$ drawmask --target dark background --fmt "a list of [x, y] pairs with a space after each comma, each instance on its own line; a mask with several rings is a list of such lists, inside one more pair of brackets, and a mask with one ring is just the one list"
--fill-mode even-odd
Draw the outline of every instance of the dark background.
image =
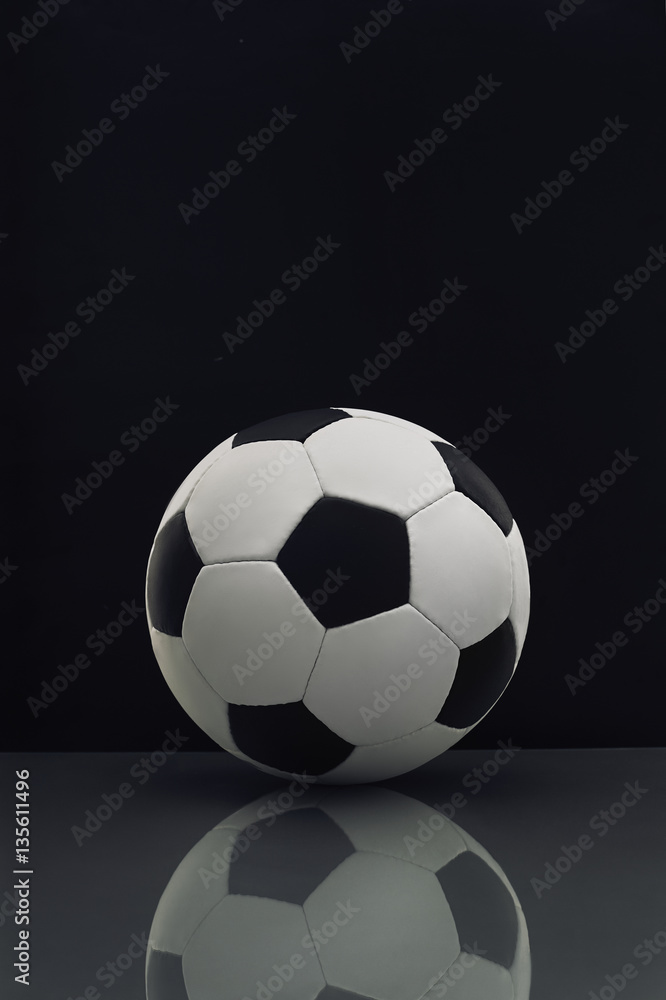
[[[0, 558], [4, 558], [5, 674], [10, 710], [1, 745], [18, 750], [108, 750], [161, 745], [166, 729], [180, 726], [191, 750], [213, 748], [172, 697], [154, 660], [143, 615], [98, 658], [86, 650], [86, 638], [117, 616], [122, 601], [142, 603], [147, 555], [163, 509], [185, 474], [220, 440], [255, 422], [295, 409], [348, 404], [399, 415], [456, 442], [482, 425], [491, 407], [512, 415], [473, 456], [506, 496], [528, 546], [571, 502], [580, 501], [585, 513], [531, 564], [533, 600], [530, 630], [516, 676], [500, 702], [460, 746], [483, 747], [509, 737], [522, 747], [663, 745], [664, 612], [633, 633], [622, 619], [653, 596], [666, 572], [663, 525], [663, 279], [659, 272], [624, 304], [612, 286], [666, 239], [663, 201], [664, 6], [657, 0], [586, 0], [552, 30], [542, 2], [412, 1], [348, 63], [339, 47], [370, 19], [370, 0], [246, 0], [221, 18], [209, 2], [80, 2], [72, 0], [15, 53], [7, 40], [3, 59], [14, 97], [6, 149], [9, 172], [0, 243], [7, 282], [3, 403], [11, 440]], [[280, 276], [329, 234], [341, 247], [245, 342], [230, 354], [222, 335], [281, 283]], [[26, 386], [17, 369], [72, 319], [78, 303], [107, 285], [113, 268], [136, 278]], [[349, 379], [403, 328], [412, 331], [415, 343], [357, 395]], [[187, 226], [177, 208], [233, 157], [243, 171]], [[576, 180], [519, 235], [509, 217], [567, 167]], [[620, 309], [563, 364], [553, 346], [611, 296]], [[407, 326], [408, 316], [457, 276], [468, 290], [422, 334]], [[628, 643], [573, 697], [564, 679], [621, 628]], [[439, 126], [449, 138], [392, 193], [383, 175]], [[284, 106], [296, 117], [251, 164], [237, 154], [237, 146]], [[52, 165], [106, 116], [116, 128], [59, 183]], [[118, 448], [126, 462], [68, 514], [61, 497]], [[607, 116], [629, 126], [583, 174], [569, 164], [570, 153], [600, 134]], [[473, 92], [480, 74], [502, 84], [457, 131], [441, 121], [443, 111]], [[123, 122], [108, 107], [155, 65], [170, 74]], [[580, 499], [581, 486], [610, 466], [617, 448], [639, 458], [594, 505]], [[132, 454], [119, 439], [168, 395], [179, 408]], [[62, 666], [86, 651], [92, 664], [49, 704], [31, 709]], [[38, 5], [6, 3], [3, 32], [17, 32]]]

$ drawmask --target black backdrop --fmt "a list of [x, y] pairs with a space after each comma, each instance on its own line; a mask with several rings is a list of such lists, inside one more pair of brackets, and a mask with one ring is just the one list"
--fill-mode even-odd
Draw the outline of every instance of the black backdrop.
[[[9, 716], [1, 736], [5, 749], [102, 750], [159, 747], [166, 729], [180, 726], [192, 750], [213, 746], [174, 701], [153, 658], [143, 612], [98, 656], [85, 642], [134, 600], [142, 607], [146, 559], [161, 512], [181, 479], [209, 449], [236, 430], [289, 410], [344, 404], [401, 415], [455, 441], [472, 436], [477, 461], [505, 493], [532, 556], [532, 622], [518, 672], [501, 701], [464, 742], [480, 748], [508, 738], [523, 746], [622, 746], [663, 744], [664, 613], [656, 595], [666, 571], [663, 541], [663, 243], [663, 5], [657, 0], [583, 0], [509, 2], [393, 0], [389, 22], [384, 0], [245, 0], [226, 3], [104, 0], [40, 6], [22, 1], [3, 8], [4, 58], [14, 96], [6, 162], [10, 172], [0, 245], [8, 281], [4, 404], [13, 435], [0, 556]], [[286, 299], [245, 341], [224, 337], [277, 287]], [[440, 293], [444, 279], [466, 288], [422, 331], [408, 317]], [[339, 244], [298, 289], [284, 272], [311, 254], [319, 238]], [[118, 465], [81, 503], [62, 500], [113, 452]], [[182, 208], [234, 158], [240, 167], [195, 215]], [[414, 340], [382, 371], [365, 365], [404, 329]], [[141, 442], [128, 429], [151, 417], [157, 399], [177, 405]], [[632, 457], [603, 494], [585, 484], [612, 466], [616, 450]], [[570, 679], [595, 652], [597, 671], [572, 693]], [[577, 501], [581, 514], [559, 533], [552, 518]], [[108, 287], [114, 271], [129, 276], [96, 299], [101, 312], [86, 311], [85, 300]], [[491, 409], [508, 415], [498, 430], [483, 431]], [[271, 125], [262, 149], [238, 145]], [[587, 319], [590, 323], [565, 355], [561, 347]], [[651, 599], [640, 628], [628, 614]], [[61, 679], [85, 652], [91, 665]], [[620, 629], [626, 640], [615, 652], [607, 643]]]

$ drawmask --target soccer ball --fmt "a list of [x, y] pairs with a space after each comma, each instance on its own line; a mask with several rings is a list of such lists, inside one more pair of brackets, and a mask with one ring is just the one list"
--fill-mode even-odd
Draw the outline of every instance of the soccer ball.
[[477, 466], [449, 442], [406, 420], [359, 409], [333, 408], [287, 414], [237, 433], [209, 453], [184, 481], [167, 507], [150, 552], [146, 591], [147, 616], [154, 652], [169, 686], [186, 711], [210, 737], [233, 754], [276, 776], [308, 775], [328, 784], [380, 780], [409, 771], [443, 752], [476, 725], [498, 699], [513, 674], [524, 641], [529, 613], [529, 577], [523, 541], [503, 497]]
[[389, 789], [373, 787], [308, 790], [295, 781], [290, 789], [262, 798], [226, 819], [203, 837], [180, 863], [160, 899], [150, 931], [146, 963], [146, 1000], [215, 1000], [221, 996], [243, 1000], [271, 1000], [277, 993], [286, 1000], [439, 1000], [450, 993], [458, 1000], [528, 1000], [531, 968], [527, 927], [519, 901], [500, 865], [470, 835], [433, 808]]

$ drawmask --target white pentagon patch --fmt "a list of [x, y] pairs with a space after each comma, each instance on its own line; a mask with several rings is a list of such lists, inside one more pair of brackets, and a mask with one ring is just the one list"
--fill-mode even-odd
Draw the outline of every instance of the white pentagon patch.
[[303, 603], [278, 566], [272, 562], [235, 562], [203, 567], [194, 583], [183, 621], [183, 641], [198, 668], [213, 689], [227, 702], [239, 705], [270, 705], [298, 701], [303, 695], [326, 630]]
[[233, 439], [235, 435], [231, 435], [208, 453], [192, 470], [175, 492], [166, 509], [159, 526], [158, 531], [172, 516], [184, 510], [190, 496], [200, 479], [219, 458], [231, 451]]
[[457, 1000], [511, 1000], [515, 1000], [513, 983], [510, 973], [504, 968], [477, 955], [462, 952], [425, 995], [421, 1000], [440, 1000], [448, 991]]
[[528, 626], [530, 607], [530, 588], [529, 569], [524, 544], [515, 520], [507, 539], [511, 560], [513, 592], [513, 598], [510, 610], [509, 617], [516, 636], [517, 653], [516, 660], [520, 655], [524, 642]]
[[304, 444], [325, 495], [374, 506], [405, 518], [454, 490], [453, 480], [444, 461], [430, 441], [408, 429], [375, 419], [354, 418], [334, 422], [313, 433]]
[[[343, 861], [306, 900], [303, 907], [311, 932], [318, 931], [328, 940], [320, 946], [318, 955], [327, 983], [337, 988], [384, 1000], [402, 1000], [421, 997], [444, 963], [450, 964], [459, 952], [460, 946], [453, 916], [440, 885], [432, 873], [416, 865], [378, 854], [356, 853]], [[399, 942], [399, 947], [392, 946], [391, 942]]]
[[151, 640], [157, 661], [170, 689], [182, 707], [189, 716], [208, 736], [225, 749], [245, 761], [252, 762], [250, 758], [240, 751], [232, 738], [229, 726], [227, 704], [202, 675], [193, 661], [181, 638], [167, 635], [152, 627], [150, 631]]
[[305, 692], [304, 703], [309, 710], [335, 733], [356, 746], [377, 744], [406, 735], [434, 721], [442, 707], [452, 685], [459, 656], [459, 649], [445, 634], [410, 605], [403, 606], [344, 626], [328, 629]]
[[501, 530], [479, 506], [459, 492], [453, 492], [406, 520], [412, 556], [410, 602], [463, 649], [483, 639], [501, 625], [508, 616], [512, 597], [511, 565], [508, 546]]
[[[289, 981], [289, 997], [295, 1000], [312, 1000], [324, 987], [325, 981], [316, 957], [311, 957], [302, 947], [302, 942], [309, 931], [302, 908], [295, 904], [272, 899], [236, 895], [227, 897], [202, 922], [189, 941], [183, 956], [183, 973], [188, 997], [198, 1000], [218, 1000], [222, 997], [236, 998], [257, 997], [258, 981], [266, 985], [268, 997], [277, 991], [267, 984], [274, 980], [284, 987], [285, 979], [274, 971], [288, 965], [292, 975]], [[289, 965], [291, 957], [298, 953], [305, 962], [297, 968]]]
[[356, 850], [384, 854], [416, 864], [433, 872], [437, 871], [466, 849], [457, 829], [436, 809], [414, 799], [389, 789], [369, 786], [364, 788], [339, 789], [323, 792], [318, 807], [333, 819], [349, 838]]
[[413, 733], [378, 745], [356, 747], [346, 760], [318, 778], [320, 784], [336, 783], [349, 784], [379, 781], [400, 775], [426, 763], [446, 750], [461, 739], [469, 729], [456, 729], [434, 722]]
[[197, 484], [186, 506], [185, 515], [193, 543], [203, 562], [207, 565], [238, 560], [275, 559], [290, 534], [313, 504], [322, 498], [323, 494], [303, 444], [292, 441], [270, 440], [244, 444], [230, 450], [206, 472]]
[[335, 409], [339, 409], [354, 417], [365, 417], [382, 421], [406, 429], [411, 430], [431, 441], [438, 441], [447, 443], [451, 443], [418, 424], [399, 417], [378, 412], [344, 406], [346, 407], [335, 407]]

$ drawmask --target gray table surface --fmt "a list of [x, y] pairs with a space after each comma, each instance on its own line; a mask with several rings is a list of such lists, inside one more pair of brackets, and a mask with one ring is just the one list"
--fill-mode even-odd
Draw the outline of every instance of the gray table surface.
[[[159, 898], [178, 863], [210, 829], [247, 804], [287, 785], [223, 753], [190, 753], [183, 749], [168, 756], [148, 750], [131, 753], [4, 754], [0, 775], [0, 995], [55, 1000], [102, 997], [139, 1000], [145, 996], [143, 948]], [[412, 773], [374, 787], [393, 789], [445, 814], [482, 845], [499, 863], [520, 900], [530, 936], [533, 1000], [613, 1000], [664, 1000], [666, 993], [666, 751], [661, 749], [519, 750], [497, 755], [497, 746], [484, 751], [453, 750]], [[31, 833], [29, 918], [31, 963], [30, 988], [15, 983], [12, 966], [19, 927], [14, 922], [15, 889], [14, 862], [14, 771], [25, 768], [30, 772]], [[117, 807], [100, 811], [104, 819], [93, 833], [84, 824], [104, 803], [105, 794]], [[582, 836], [587, 847], [573, 864], [560, 861]], [[133, 951], [138, 954], [123, 971], [115, 960]], [[622, 977], [628, 965], [636, 974]]]

